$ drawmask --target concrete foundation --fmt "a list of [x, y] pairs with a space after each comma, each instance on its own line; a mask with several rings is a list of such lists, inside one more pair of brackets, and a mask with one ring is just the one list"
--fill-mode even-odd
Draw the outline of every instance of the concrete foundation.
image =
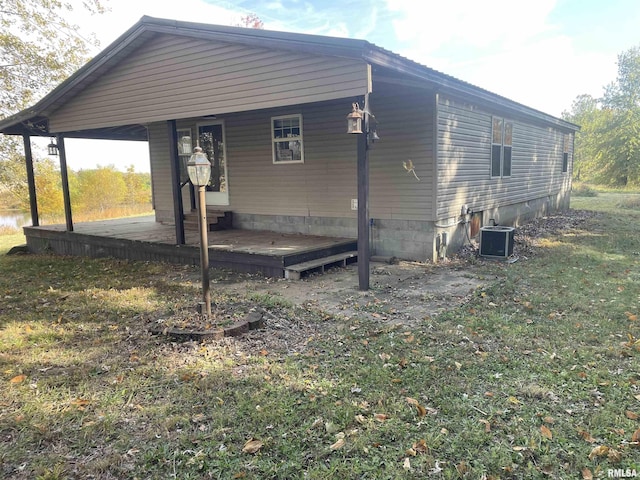
[[[425, 262], [441, 260], [453, 254], [472, 239], [478, 240], [477, 233], [473, 238], [470, 226], [471, 214], [439, 220], [438, 222], [427, 221], [379, 219], [373, 218], [370, 227], [371, 254], [375, 256], [386, 257]], [[356, 218], [290, 216], [243, 214], [233, 212], [233, 228], [269, 231], [350, 238], [357, 238], [357, 222]], [[480, 217], [480, 226], [501, 225], [516, 227], [536, 218], [569, 208], [569, 195], [561, 193], [542, 198], [494, 208], [473, 213]]]

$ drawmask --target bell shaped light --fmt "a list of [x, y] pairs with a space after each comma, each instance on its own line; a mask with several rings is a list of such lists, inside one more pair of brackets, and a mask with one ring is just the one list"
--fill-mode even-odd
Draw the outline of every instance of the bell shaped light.
[[203, 186], [209, 183], [211, 172], [211, 165], [206, 155], [203, 151], [201, 147], [195, 147], [193, 153], [187, 163], [187, 169], [190, 181], [195, 186]]

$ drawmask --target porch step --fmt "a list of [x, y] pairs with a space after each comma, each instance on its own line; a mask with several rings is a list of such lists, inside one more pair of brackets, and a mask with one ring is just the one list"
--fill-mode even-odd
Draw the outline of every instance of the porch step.
[[324, 274], [325, 268], [335, 266], [346, 266], [347, 262], [351, 263], [357, 260], [357, 251], [349, 251], [338, 254], [320, 258], [288, 266], [284, 270], [286, 279], [299, 280], [302, 274], [314, 270], [318, 270]]
[[[207, 222], [209, 225], [208, 231], [217, 231], [232, 228], [232, 212], [209, 208], [207, 208]], [[184, 215], [184, 229], [193, 231], [198, 229], [198, 211], [192, 211]]]

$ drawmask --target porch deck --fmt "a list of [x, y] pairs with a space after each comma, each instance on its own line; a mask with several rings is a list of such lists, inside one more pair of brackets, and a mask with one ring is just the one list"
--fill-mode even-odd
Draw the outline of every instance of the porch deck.
[[[175, 245], [175, 226], [158, 223], [153, 216], [146, 216], [74, 224], [74, 232], [65, 231], [65, 225], [49, 225], [24, 228], [29, 250], [35, 252], [49, 251], [57, 254], [96, 257], [112, 257], [124, 259], [198, 265], [200, 260], [198, 232], [185, 231], [187, 245]], [[280, 278], [285, 276], [285, 270], [289, 267], [313, 261], [322, 263], [321, 259], [352, 252], [358, 248], [355, 239], [231, 229], [211, 232], [208, 235], [210, 266], [223, 267], [244, 272], [257, 273]]]

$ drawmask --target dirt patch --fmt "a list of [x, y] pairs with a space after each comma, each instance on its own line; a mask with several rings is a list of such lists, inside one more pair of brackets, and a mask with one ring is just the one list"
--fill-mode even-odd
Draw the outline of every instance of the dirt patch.
[[[456, 256], [442, 263], [399, 262], [392, 264], [371, 262], [370, 291], [359, 291], [357, 265], [331, 269], [323, 274], [315, 274], [296, 281], [264, 278], [260, 276], [228, 273], [212, 281], [212, 289], [226, 298], [224, 306], [216, 306], [244, 314], [257, 309], [264, 317], [263, 329], [250, 332], [241, 340], [222, 340], [228, 344], [240, 342], [255, 352], [262, 349], [289, 352], [301, 352], [309, 338], [337, 327], [336, 322], [321, 321], [330, 317], [340, 319], [360, 318], [374, 320], [388, 326], [397, 325], [410, 327], [427, 322], [442, 312], [456, 308], [468, 301], [474, 293], [495, 280], [495, 270], [490, 265], [502, 264], [506, 269], [510, 263], [526, 261], [540, 253], [539, 241], [547, 236], [563, 234], [579, 229], [584, 222], [597, 214], [590, 212], [572, 210], [566, 213], [542, 218], [517, 228], [515, 234], [514, 254], [508, 261], [487, 260], [477, 256], [477, 244], [466, 245]], [[294, 319], [290, 309], [283, 308], [282, 303], [299, 307]], [[252, 295], [263, 299], [253, 303], [249, 300]], [[308, 315], [304, 312], [320, 312], [322, 315]], [[199, 281], [193, 272], [193, 282]], [[268, 306], [270, 298], [275, 305]]]
[[358, 286], [358, 276], [357, 265], [332, 269], [321, 275], [313, 275], [298, 281], [250, 281], [228, 286], [230, 292], [250, 292], [277, 296], [294, 305], [312, 307], [330, 315], [348, 318], [356, 316], [375, 319], [385, 322], [412, 324], [429, 318], [448, 308], [453, 308], [462, 302], [485, 282], [480, 269], [469, 266], [434, 265], [411, 262], [400, 262], [396, 264], [371, 263], [370, 291], [359, 291]]

